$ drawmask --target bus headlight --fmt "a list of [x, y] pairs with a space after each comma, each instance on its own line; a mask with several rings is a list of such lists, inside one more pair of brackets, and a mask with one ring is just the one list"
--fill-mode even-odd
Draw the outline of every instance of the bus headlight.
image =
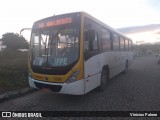
[[31, 78], [33, 78], [31, 73], [29, 73], [29, 78], [33, 79]]
[[78, 75], [79, 75], [80, 71], [81, 70], [78, 70], [74, 72], [73, 73], [68, 79], [66, 82], [67, 84], [70, 83], [75, 82]]

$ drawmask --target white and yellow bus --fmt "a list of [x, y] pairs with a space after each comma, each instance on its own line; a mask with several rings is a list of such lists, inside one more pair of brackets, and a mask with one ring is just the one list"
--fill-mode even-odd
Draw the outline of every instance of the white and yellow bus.
[[76, 13], [71, 13], [59, 15], [54, 16], [40, 20], [35, 22], [32, 28], [30, 44], [29, 57], [29, 83], [31, 87], [39, 89], [48, 89], [58, 93], [78, 95], [82, 95], [87, 93], [92, 90], [98, 87], [101, 91], [105, 89], [109, 79], [122, 72], [126, 72], [133, 59], [132, 46], [132, 40], [125, 36], [88, 14], [84, 12], [74, 12]]

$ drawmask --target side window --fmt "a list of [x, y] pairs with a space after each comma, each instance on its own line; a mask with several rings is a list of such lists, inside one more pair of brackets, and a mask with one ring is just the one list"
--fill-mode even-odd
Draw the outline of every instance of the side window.
[[89, 50], [89, 33], [90, 32], [86, 31], [84, 33], [84, 46], [85, 52], [88, 52]]
[[124, 50], [125, 45], [125, 41], [123, 40], [125, 40], [124, 37], [120, 37], [120, 50]]
[[104, 29], [101, 30], [102, 34], [102, 45], [103, 51], [110, 50], [111, 50], [111, 39], [110, 32]]
[[127, 52], [129, 47], [128, 42], [129, 42], [128, 39], [125, 39], [125, 49]]
[[119, 36], [117, 34], [113, 34], [113, 50], [119, 50]]
[[92, 45], [93, 51], [97, 51], [98, 49], [98, 33], [94, 33], [93, 44], [92, 42], [93, 47]]
[[85, 44], [84, 42], [85, 46], [85, 50], [86, 52], [93, 51], [98, 51], [98, 33], [97, 33], [93, 30], [87, 30], [89, 31], [85, 31], [84, 34], [84, 38]]
[[84, 40], [85, 52], [89, 52], [98, 51], [99, 50], [98, 43], [98, 32], [96, 32], [96, 27], [94, 26], [98, 25], [89, 19], [85, 18], [84, 25]]

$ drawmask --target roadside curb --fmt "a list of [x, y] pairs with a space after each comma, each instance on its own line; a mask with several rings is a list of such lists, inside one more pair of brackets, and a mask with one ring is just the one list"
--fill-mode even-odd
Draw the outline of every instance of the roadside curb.
[[18, 97], [22, 96], [22, 95], [36, 91], [36, 89], [30, 88], [25, 88], [23, 89], [11, 91], [1, 94], [0, 95], [0, 102], [2, 102], [6, 100]]

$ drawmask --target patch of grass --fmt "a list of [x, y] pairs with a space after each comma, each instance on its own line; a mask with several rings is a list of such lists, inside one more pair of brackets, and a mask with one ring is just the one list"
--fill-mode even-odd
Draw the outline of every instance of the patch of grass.
[[13, 51], [1, 51], [0, 54], [0, 93], [13, 90], [20, 89], [27, 87], [28, 87], [28, 66], [28, 54], [27, 52]]

